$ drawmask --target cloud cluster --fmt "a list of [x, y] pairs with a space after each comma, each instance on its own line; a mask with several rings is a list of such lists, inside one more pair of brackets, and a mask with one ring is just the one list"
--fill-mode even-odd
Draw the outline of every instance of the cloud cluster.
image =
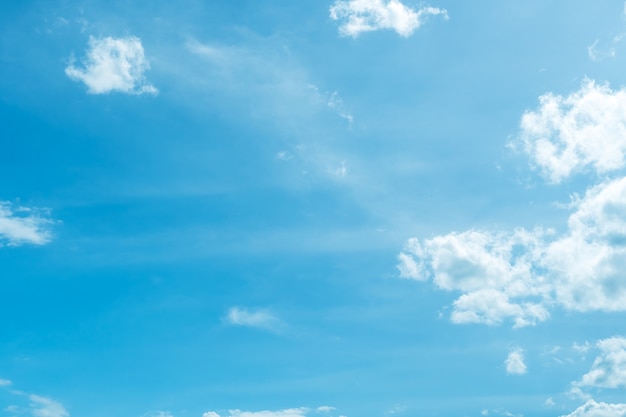
[[0, 246], [7, 244], [13, 246], [24, 244], [30, 244], [41, 245], [49, 242], [51, 238], [49, 227], [52, 221], [43, 215], [40, 211], [24, 207], [15, 207], [8, 202], [0, 202]]
[[534, 111], [529, 111], [522, 117], [520, 134], [517, 142], [550, 182], [559, 183], [573, 173], [591, 167], [599, 173], [606, 173], [624, 167], [626, 148], [626, 89], [613, 90], [606, 84], [598, 84], [587, 78], [579, 90], [565, 97], [549, 93], [539, 97], [540, 106]]
[[349, 36], [355, 38], [364, 32], [374, 31], [384, 29], [390, 29], [396, 31], [400, 36], [407, 37], [420, 27], [428, 16], [435, 15], [441, 15], [447, 20], [447, 10], [428, 6], [415, 10], [403, 4], [398, 0], [337, 0], [330, 9], [330, 19], [342, 21], [339, 31], [342, 36]]
[[145, 79], [144, 72], [151, 68], [144, 54], [144, 50], [139, 38], [135, 37], [119, 38], [106, 37], [102, 38], [89, 37], [89, 48], [83, 62], [83, 68], [76, 67], [73, 62], [64, 71], [71, 80], [83, 82], [88, 88], [88, 92], [92, 94], [107, 94], [115, 91], [130, 94], [155, 94], [159, 91]]
[[34, 417], [69, 417], [70, 415], [68, 411], [64, 407], [62, 404], [49, 398], [31, 394], [29, 397], [31, 404], [32, 413]]
[[556, 305], [575, 311], [626, 311], [626, 281], [622, 278], [626, 265], [626, 177], [603, 183], [589, 189], [585, 195], [572, 203], [574, 210], [569, 217], [567, 233], [559, 236], [550, 231], [517, 229], [512, 232], [495, 233], [475, 230], [438, 236], [420, 243], [418, 239], [410, 239], [399, 257], [399, 270], [402, 277], [420, 280], [431, 279], [439, 289], [463, 293], [454, 303], [451, 319], [456, 323], [472, 323], [499, 324], [508, 319], [512, 319], [516, 328], [545, 320], [549, 317], [549, 309]]
[[597, 342], [596, 348], [600, 350], [600, 354], [595, 359], [590, 371], [584, 375], [581, 379], [573, 384], [576, 387], [616, 388], [626, 388], [626, 338], [620, 337], [611, 337], [613, 338], [604, 339]]
[[[626, 177], [619, 177], [590, 187], [582, 197], [575, 197], [572, 202], [567, 231], [560, 235], [544, 229], [491, 232], [474, 230], [437, 236], [422, 242], [415, 238], [409, 240], [400, 255], [398, 267], [401, 277], [420, 280], [431, 279], [437, 288], [462, 293], [453, 305], [451, 320], [456, 323], [481, 323], [492, 325], [511, 320], [516, 328], [548, 319], [550, 310], [556, 306], [575, 311], [626, 311], [626, 280], [622, 279], [626, 266]], [[550, 95], [542, 96], [540, 112], [525, 114], [522, 120], [522, 137], [527, 151], [535, 163], [543, 168], [551, 181], [559, 181], [584, 166], [590, 166], [600, 173], [623, 167], [626, 148], [626, 91], [613, 92], [606, 86], [598, 86], [588, 79], [580, 91], [564, 99]]]

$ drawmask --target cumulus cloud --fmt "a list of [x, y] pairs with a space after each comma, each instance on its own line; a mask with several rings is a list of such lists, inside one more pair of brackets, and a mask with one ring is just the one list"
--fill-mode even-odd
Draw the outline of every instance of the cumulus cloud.
[[420, 280], [432, 279], [438, 289], [450, 291], [459, 291], [463, 293], [454, 303], [451, 320], [456, 323], [484, 323], [490, 325], [500, 324], [505, 320], [512, 320], [517, 328], [548, 319], [549, 314], [541, 302], [547, 291], [542, 278], [535, 275], [533, 267], [541, 252], [541, 231], [531, 232], [520, 229], [511, 234], [497, 234], [473, 230], [461, 233], [452, 233], [427, 239], [422, 246], [416, 238], [410, 239], [400, 255], [398, 268], [402, 277]]
[[524, 361], [523, 349], [517, 348], [510, 352], [505, 361], [506, 369], [507, 374], [514, 375], [524, 375], [527, 371], [527, 367]]
[[610, 404], [602, 402], [599, 403], [590, 398], [586, 403], [575, 410], [571, 413], [560, 417], [626, 417], [626, 404]]
[[108, 37], [102, 38], [90, 37], [88, 50], [83, 61], [83, 68], [77, 67], [72, 62], [64, 71], [71, 80], [83, 82], [88, 88], [88, 92], [92, 94], [107, 94], [115, 91], [130, 94], [155, 94], [159, 91], [145, 79], [144, 72], [151, 68], [144, 54], [144, 49], [138, 37], [117, 38]]
[[364, 32], [374, 31], [384, 29], [390, 29], [396, 31], [400, 36], [407, 37], [422, 25], [428, 16], [441, 15], [447, 20], [447, 10], [428, 6], [415, 10], [405, 5], [398, 0], [346, 0], [348, 1], [338, 0], [330, 8], [330, 19], [342, 21], [339, 31], [342, 36], [349, 36], [355, 38]]
[[49, 242], [51, 238], [51, 234], [49, 230], [52, 221], [45, 217], [41, 211], [24, 207], [16, 207], [8, 202], [0, 202], [0, 247], [3, 243], [13, 246], [24, 244], [30, 244], [41, 245]]
[[69, 412], [64, 408], [62, 404], [49, 398], [32, 394], [28, 396], [31, 402], [32, 414], [36, 417], [69, 417]]
[[595, 359], [590, 371], [583, 376], [580, 381], [575, 382], [573, 386], [578, 387], [617, 388], [622, 387], [626, 388], [626, 338], [620, 337], [611, 337], [613, 338], [604, 339], [597, 342], [596, 348], [600, 350], [600, 354]]
[[538, 167], [550, 182], [559, 183], [575, 172], [590, 168], [601, 174], [623, 168], [625, 163], [626, 143], [626, 89], [612, 90], [608, 84], [598, 84], [592, 80], [586, 79], [579, 90], [565, 97], [550, 93], [540, 96], [538, 109], [525, 113], [522, 118], [517, 143], [530, 157], [534, 165]]
[[463, 293], [453, 304], [451, 320], [456, 323], [482, 323], [490, 325], [499, 324], [506, 320], [512, 320], [516, 328], [546, 320], [549, 316], [549, 309], [558, 305], [568, 310], [581, 311], [626, 311], [626, 282], [623, 278], [623, 272], [626, 268], [626, 177], [598, 184], [572, 202], [572, 212], [568, 220], [568, 231], [559, 237], [552, 232], [540, 229], [531, 231], [523, 229], [497, 233], [473, 230], [433, 237], [421, 243], [417, 238], [410, 239], [398, 257], [400, 277], [424, 281], [430, 278], [438, 289]]
[[244, 308], [236, 307], [232, 307], [228, 312], [225, 321], [229, 324], [237, 326], [245, 326], [277, 331], [283, 324], [280, 319], [279, 319], [268, 311], [261, 310], [257, 311], [251, 311]]

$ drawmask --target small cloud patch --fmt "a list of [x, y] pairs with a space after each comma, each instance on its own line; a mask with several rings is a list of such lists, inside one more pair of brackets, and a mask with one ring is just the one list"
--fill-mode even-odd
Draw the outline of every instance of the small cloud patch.
[[89, 47], [81, 67], [75, 66], [73, 60], [65, 70], [66, 75], [72, 80], [82, 82], [87, 86], [89, 94], [107, 94], [113, 92], [119, 92], [129, 94], [155, 94], [159, 91], [145, 79], [144, 73], [151, 67], [145, 56], [143, 47], [140, 39], [136, 37], [118, 38], [107, 37], [103, 38], [89, 37]]
[[337, 0], [330, 9], [330, 19], [341, 21], [339, 32], [342, 36], [357, 37], [362, 33], [386, 29], [393, 30], [404, 38], [413, 34], [424, 22], [428, 16], [440, 15], [448, 20], [447, 10], [428, 6], [415, 10], [405, 5], [398, 0], [385, 1], [381, 0], [353, 0], [345, 1]]
[[510, 352], [505, 362], [507, 374], [512, 375], [522, 375], [527, 373], [527, 367], [524, 361], [523, 350], [518, 347]]

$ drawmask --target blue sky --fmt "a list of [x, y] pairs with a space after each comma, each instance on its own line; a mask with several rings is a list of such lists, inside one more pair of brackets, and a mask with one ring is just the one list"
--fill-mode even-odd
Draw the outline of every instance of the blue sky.
[[544, 1], [422, 2], [405, 0], [199, 1], [48, 1], [4, 1], [0, 7], [0, 300], [0, 414], [9, 417], [271, 417], [512, 416], [626, 417], [626, 89], [626, 11], [624, 1]]

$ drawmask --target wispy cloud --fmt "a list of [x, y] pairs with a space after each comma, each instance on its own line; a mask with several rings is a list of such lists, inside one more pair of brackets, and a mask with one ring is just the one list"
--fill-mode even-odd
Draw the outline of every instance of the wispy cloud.
[[407, 37], [413, 34], [424, 22], [428, 16], [440, 15], [448, 19], [447, 10], [428, 6], [415, 10], [405, 5], [398, 0], [350, 0], [346, 1], [337, 0], [330, 9], [330, 19], [342, 21], [338, 31], [344, 36], [356, 37], [365, 32], [387, 29], [396, 31], [400, 36]]
[[47, 218], [44, 211], [19, 206], [15, 206], [8, 202], [0, 202], [0, 247], [3, 243], [14, 246], [25, 244], [30, 244], [41, 245], [49, 242], [51, 238], [51, 234], [49, 228], [52, 222], [49, 218]]
[[228, 312], [225, 318], [225, 322], [231, 325], [240, 326], [254, 327], [273, 331], [277, 331], [285, 325], [279, 318], [265, 310], [252, 311], [244, 308], [236, 307], [232, 307]]
[[524, 351], [520, 348], [514, 348], [508, 355], [505, 361], [506, 369], [507, 374], [512, 375], [522, 375], [527, 373], [527, 367], [524, 361]]
[[69, 413], [62, 404], [49, 398], [31, 394], [29, 398], [31, 402], [32, 413], [34, 417], [69, 417]]
[[31, 415], [34, 417], [69, 417], [70, 415], [66, 408], [59, 402], [47, 397], [14, 389], [8, 388], [13, 383], [7, 379], [0, 379], [0, 387], [2, 387], [17, 400], [21, 399], [21, 405], [11, 404], [4, 410], [19, 415]]
[[272, 411], [264, 410], [266, 411], [242, 411], [238, 409], [228, 410], [228, 414], [220, 414], [214, 411], [205, 412], [202, 417], [305, 417], [320, 413], [326, 414], [335, 410], [335, 407], [321, 406], [314, 410], [309, 408], [304, 407], [287, 409]]
[[82, 63], [83, 67], [76, 67], [72, 61], [65, 71], [66, 75], [73, 80], [83, 82], [88, 88], [88, 92], [94, 94], [105, 94], [113, 92], [120, 92], [130, 94], [155, 94], [159, 91], [145, 79], [144, 73], [151, 67], [144, 54], [144, 50], [140, 39], [136, 37], [116, 38], [109, 37], [101, 38], [90, 37], [88, 50]]
[[193, 39], [187, 40], [185, 47], [201, 65], [202, 72], [192, 73], [189, 66], [179, 69], [198, 91], [211, 91], [212, 97], [220, 96], [220, 106], [231, 105], [236, 107], [235, 116], [256, 123], [263, 114], [263, 129], [273, 129], [277, 149], [274, 158], [284, 161], [290, 160], [293, 166], [301, 168], [302, 175], [309, 173], [335, 181], [342, 177], [336, 174], [337, 166], [347, 157], [337, 154], [337, 144], [335, 140], [339, 134], [345, 135], [345, 126], [335, 123], [334, 116], [345, 120], [349, 130], [356, 120], [347, 102], [337, 90], [318, 88], [310, 77], [307, 69], [295, 62], [292, 55], [285, 48], [277, 49], [274, 41], [253, 36], [237, 44], [224, 45], [218, 42], [203, 42]]

